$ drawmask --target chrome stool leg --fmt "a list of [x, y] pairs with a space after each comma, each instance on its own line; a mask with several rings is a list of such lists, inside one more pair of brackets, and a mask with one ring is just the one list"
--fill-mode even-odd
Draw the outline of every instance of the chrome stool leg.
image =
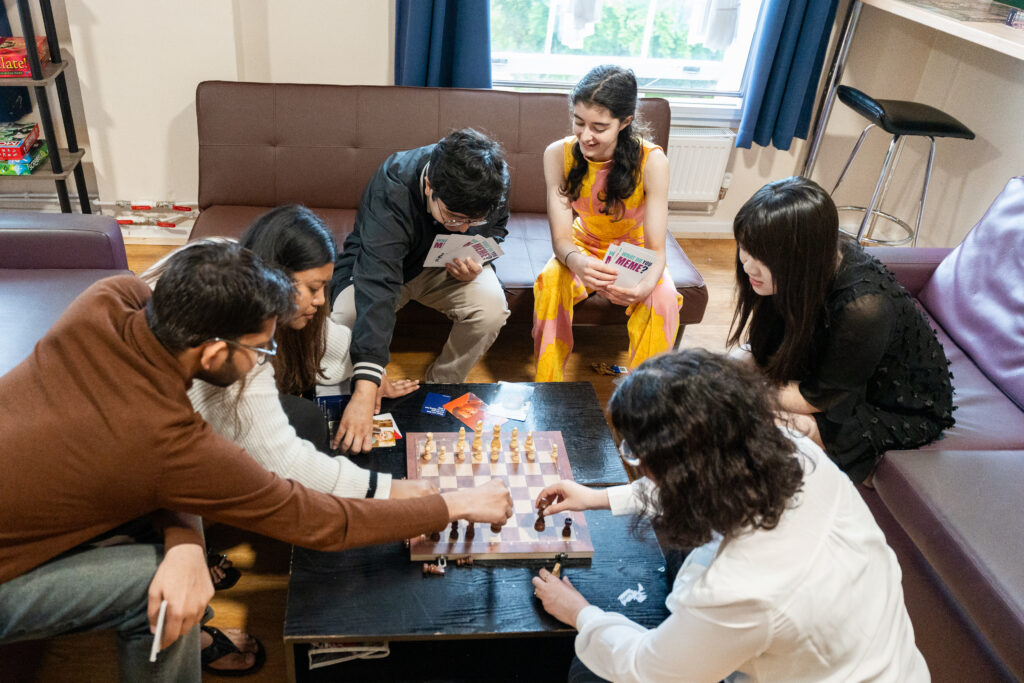
[[869, 130], [876, 125], [870, 122], [863, 130], [836, 182], [829, 195], [834, 195], [852, 164], [864, 141]]
[[918, 209], [918, 214], [915, 231], [913, 235], [912, 246], [916, 248], [921, 227], [926, 198], [929, 187], [930, 178], [932, 171], [936, 145], [934, 137], [928, 135], [930, 142], [930, 149], [924, 177], [920, 202]]
[[869, 224], [873, 224], [872, 218], [877, 206], [879, 206], [879, 198], [882, 193], [883, 187], [887, 185], [888, 179], [897, 150], [900, 146], [900, 136], [894, 135], [892, 139], [879, 177], [870, 204], [866, 208], [864, 217], [856, 236], [857, 241], [860, 242], [868, 228]]

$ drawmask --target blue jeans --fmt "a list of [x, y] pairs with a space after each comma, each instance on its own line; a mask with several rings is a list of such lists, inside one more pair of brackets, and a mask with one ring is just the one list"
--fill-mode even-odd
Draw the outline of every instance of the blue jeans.
[[608, 683], [607, 679], [602, 678], [593, 673], [590, 669], [586, 667], [578, 657], [574, 657], [571, 663], [567, 679], [569, 683]]
[[148, 588], [162, 558], [162, 546], [156, 545], [132, 544], [83, 550], [51, 561], [0, 585], [0, 643], [49, 638], [60, 634], [109, 629], [117, 630], [120, 680], [163, 682], [179, 681], [200, 683], [201, 679], [199, 628], [194, 628], [158, 654], [157, 663], [149, 663], [149, 653], [153, 640], [147, 616]]

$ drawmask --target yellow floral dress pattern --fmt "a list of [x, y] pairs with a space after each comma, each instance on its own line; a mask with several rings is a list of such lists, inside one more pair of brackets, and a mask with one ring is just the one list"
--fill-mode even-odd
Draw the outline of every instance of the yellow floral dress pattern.
[[[574, 305], [594, 292], [558, 260], [552, 257], [534, 283], [534, 313], [533, 336], [537, 362], [536, 381], [562, 381], [566, 361], [573, 348], [572, 322]], [[572, 235], [574, 244], [581, 252], [602, 260], [610, 245], [625, 242], [644, 247], [645, 194], [642, 173], [634, 193], [626, 200], [624, 214], [619, 218], [601, 213], [602, 203], [599, 199], [606, 186], [607, 176], [613, 162], [588, 162], [589, 168], [578, 199], [571, 204], [574, 216]], [[630, 370], [652, 356], [668, 350], [676, 338], [682, 301], [666, 267], [650, 297], [626, 308]], [[573, 162], [572, 150], [577, 138], [570, 136], [563, 140], [564, 172], [567, 176]], [[656, 146], [645, 141], [641, 163], [644, 169], [649, 154]]]

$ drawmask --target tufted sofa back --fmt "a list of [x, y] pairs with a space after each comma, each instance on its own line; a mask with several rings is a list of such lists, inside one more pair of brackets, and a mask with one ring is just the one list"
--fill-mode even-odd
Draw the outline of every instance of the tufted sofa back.
[[[292, 201], [323, 209], [355, 209], [371, 175], [390, 153], [434, 143], [455, 128], [473, 127], [500, 141], [505, 148], [511, 175], [510, 211], [543, 213], [547, 210], [541, 157], [547, 144], [571, 132], [567, 95], [467, 89], [255, 83], [210, 81], [199, 84], [196, 97], [199, 147], [199, 208], [221, 205], [270, 207]], [[655, 143], [667, 147], [671, 111], [664, 98], [642, 99], [639, 112], [650, 125]]]

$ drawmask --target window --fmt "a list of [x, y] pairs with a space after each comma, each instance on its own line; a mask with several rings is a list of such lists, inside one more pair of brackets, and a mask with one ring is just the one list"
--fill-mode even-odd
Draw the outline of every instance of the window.
[[688, 120], [730, 122], [738, 120], [752, 39], [761, 7], [761, 0], [491, 0], [492, 79], [495, 87], [566, 90], [596, 64], [613, 63], [634, 69], [642, 94], [669, 98], [673, 108], [673, 118], [680, 121]]

